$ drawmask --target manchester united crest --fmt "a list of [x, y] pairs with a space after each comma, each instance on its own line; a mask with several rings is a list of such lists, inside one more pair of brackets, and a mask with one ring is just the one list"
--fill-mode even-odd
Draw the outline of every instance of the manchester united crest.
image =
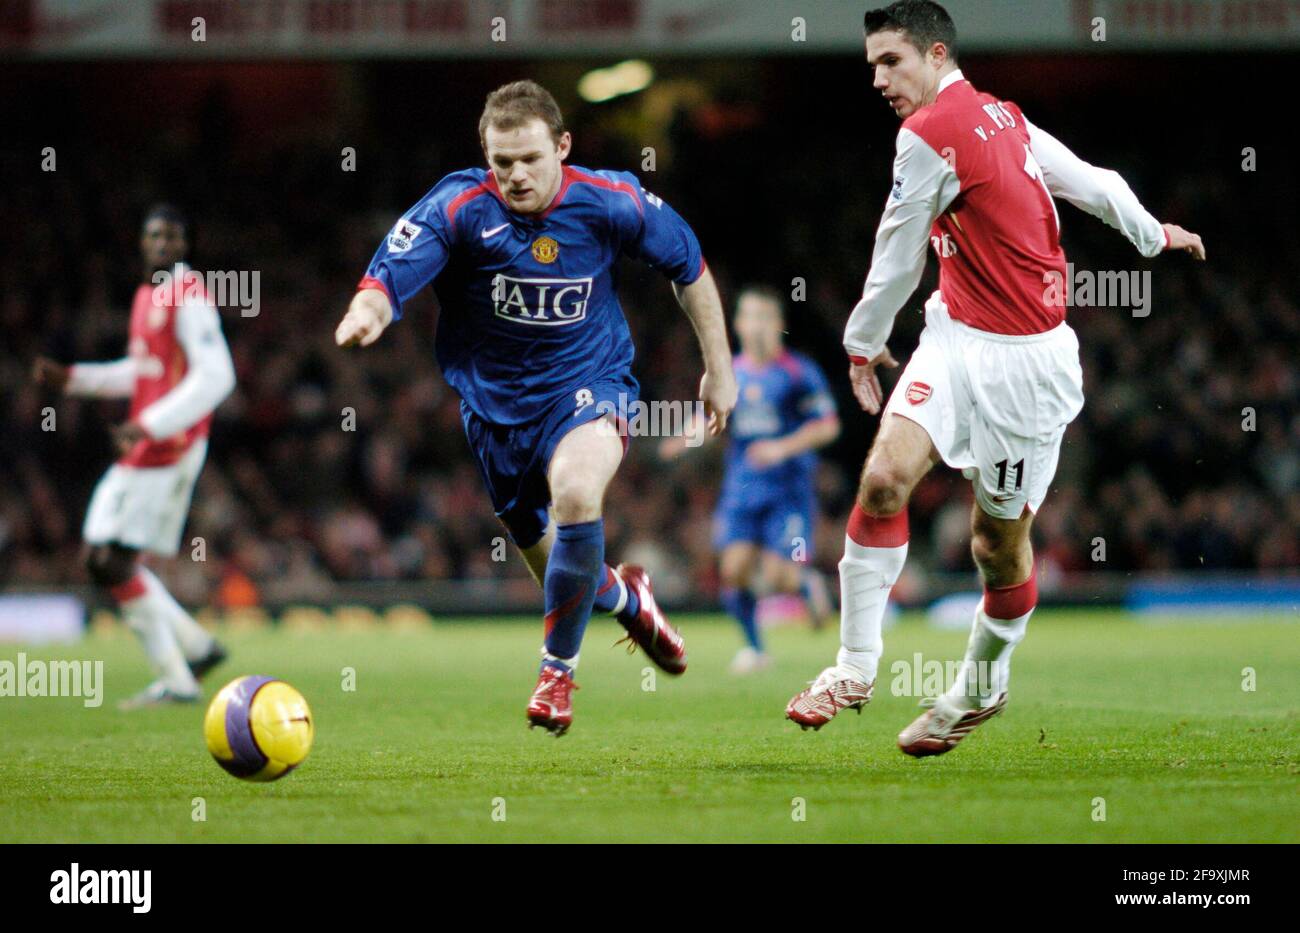
[[550, 237], [543, 236], [534, 241], [531, 248], [534, 259], [543, 264], [552, 264], [558, 256], [558, 243]]

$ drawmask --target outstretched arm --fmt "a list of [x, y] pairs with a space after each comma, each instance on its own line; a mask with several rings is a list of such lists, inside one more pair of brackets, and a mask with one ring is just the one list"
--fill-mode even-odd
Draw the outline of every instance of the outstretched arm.
[[1199, 236], [1173, 224], [1162, 224], [1143, 207], [1126, 181], [1115, 171], [1096, 167], [1081, 159], [1055, 137], [1035, 126], [1026, 118], [1025, 125], [1030, 137], [1030, 149], [1043, 174], [1044, 181], [1050, 193], [1099, 218], [1125, 235], [1144, 256], [1153, 257], [1164, 250], [1185, 250], [1201, 260], [1205, 260], [1205, 250]]
[[387, 237], [380, 243], [334, 335], [336, 344], [341, 347], [371, 346], [392, 322], [401, 318], [404, 304], [436, 278], [448, 260], [453, 238], [447, 211], [448, 203], [465, 192], [468, 183], [459, 174], [445, 178], [399, 219]]
[[126, 357], [110, 362], [82, 363], [65, 366], [45, 357], [37, 357], [33, 368], [32, 379], [38, 384], [72, 395], [106, 398], [127, 398], [133, 394], [137, 372], [137, 364], [134, 358]]
[[718, 436], [725, 428], [727, 420], [737, 401], [738, 391], [734, 373], [721, 300], [711, 273], [706, 267], [695, 281], [687, 285], [673, 284], [675, 296], [692, 324], [698, 339], [705, 368], [700, 384], [699, 396], [709, 417], [709, 435]]
[[837, 416], [833, 414], [809, 421], [790, 433], [781, 437], [752, 441], [746, 451], [746, 457], [754, 466], [763, 467], [778, 464], [804, 453], [822, 448], [834, 442], [839, 437], [841, 425]]

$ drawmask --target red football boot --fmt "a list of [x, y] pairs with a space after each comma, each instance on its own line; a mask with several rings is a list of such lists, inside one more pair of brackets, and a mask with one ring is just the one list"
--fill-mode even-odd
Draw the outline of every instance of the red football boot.
[[549, 666], [544, 666], [540, 672], [538, 682], [527, 709], [527, 717], [531, 728], [541, 726], [558, 737], [566, 733], [572, 722], [571, 691], [577, 688], [571, 673]]
[[639, 646], [656, 665], [669, 674], [680, 675], [687, 669], [687, 658], [684, 642], [680, 634], [667, 620], [655, 601], [648, 573], [640, 565], [620, 564], [615, 571], [630, 590], [634, 591], [639, 601], [639, 611], [635, 619], [628, 623], [620, 619], [627, 632], [627, 636], [635, 645]]

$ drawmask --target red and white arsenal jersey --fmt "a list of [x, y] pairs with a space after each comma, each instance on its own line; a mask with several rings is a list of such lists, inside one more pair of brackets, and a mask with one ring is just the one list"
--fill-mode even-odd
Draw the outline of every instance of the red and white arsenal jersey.
[[[129, 328], [128, 355], [136, 361], [136, 375], [129, 416], [135, 422], [149, 406], [163, 398], [181, 382], [188, 370], [187, 357], [177, 337], [176, 328], [179, 305], [155, 301], [156, 285], [142, 284], [137, 289], [132, 306]], [[197, 438], [208, 436], [213, 412], [209, 411], [184, 430], [171, 436], [146, 438], [137, 443], [120, 462], [129, 466], [151, 467], [175, 463]], [[185, 274], [185, 286], [197, 289], [195, 300], [206, 301], [195, 273], [189, 270]]]
[[[1033, 153], [1025, 121], [1017, 106], [978, 92], [966, 81], [954, 82], [932, 105], [919, 110], [902, 124], [949, 163], [957, 178], [957, 193], [932, 225], [931, 242], [941, 262], [939, 287], [952, 318], [977, 329], [1002, 334], [1035, 334], [1052, 329], [1065, 318], [1062, 289], [1048, 289], [1052, 272], [1064, 278], [1067, 263], [1059, 241], [1059, 223], [1053, 202]], [[1049, 293], [1055, 303], [1044, 300]]]
[[179, 265], [180, 278], [165, 277], [161, 284], [141, 284], [134, 295], [129, 325], [128, 357], [107, 363], [79, 363], [70, 368], [69, 394], [103, 397], [131, 397], [130, 420], [138, 423], [147, 434], [118, 463], [133, 467], [156, 467], [174, 464], [197, 440], [207, 437], [214, 409], [234, 389], [234, 368], [216, 309], [207, 299], [200, 275]]
[[1053, 137], [1031, 125], [1017, 106], [976, 91], [956, 70], [943, 78], [935, 101], [906, 118], [899, 133], [892, 188], [882, 216], [865, 290], [846, 327], [845, 345], [851, 355], [872, 358], [882, 350], [898, 310], [915, 289], [924, 270], [927, 246], [935, 251], [940, 261], [939, 290], [952, 318], [976, 329], [999, 334], [1024, 335], [1048, 331], [1063, 322], [1066, 261], [1059, 240], [1060, 227], [1053, 197], [1061, 197], [1120, 229], [1144, 255], [1153, 256], [1167, 245], [1161, 224], [1145, 210], [1119, 175], [1084, 163]]

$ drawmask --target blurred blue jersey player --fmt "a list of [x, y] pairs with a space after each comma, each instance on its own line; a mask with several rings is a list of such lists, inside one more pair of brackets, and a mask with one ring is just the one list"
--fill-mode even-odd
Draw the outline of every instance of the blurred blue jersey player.
[[721, 302], [692, 230], [666, 203], [644, 190], [632, 174], [565, 167], [572, 140], [552, 95], [531, 81], [505, 85], [488, 96], [478, 132], [489, 167], [450, 173], [399, 219], [377, 251], [335, 336], [339, 346], [369, 346], [401, 313], [405, 302], [432, 282], [441, 308], [435, 347], [445, 378], [460, 395], [464, 427], [495, 510], [545, 593], [545, 635], [538, 683], [527, 710], [530, 723], [563, 735], [572, 721], [571, 694], [581, 639], [594, 606], [616, 616], [634, 641], [663, 669], [677, 675], [686, 669], [685, 646], [656, 604], [644, 569], [624, 564], [612, 569], [604, 563], [603, 496], [625, 453], [625, 432], [602, 412], [626, 410], [639, 391], [631, 372], [634, 349], [615, 291], [615, 263], [624, 255], [640, 259], [670, 278], [678, 300], [694, 326], [706, 367], [699, 388], [712, 435], [722, 432], [737, 395]]
[[[741, 350], [733, 362], [740, 391], [731, 423], [731, 439], [725, 455], [725, 478], [715, 517], [715, 544], [719, 553], [724, 605], [742, 627], [746, 642], [731, 665], [734, 672], [749, 673], [769, 665], [755, 617], [757, 596], [769, 593], [803, 593], [815, 622], [827, 613], [826, 584], [810, 565], [816, 509], [816, 450], [834, 441], [841, 429], [825, 376], [812, 361], [783, 347], [784, 313], [781, 293], [763, 286], [750, 286], [740, 292], [733, 322]], [[676, 439], [661, 444], [661, 452], [670, 458], [685, 448]]]

